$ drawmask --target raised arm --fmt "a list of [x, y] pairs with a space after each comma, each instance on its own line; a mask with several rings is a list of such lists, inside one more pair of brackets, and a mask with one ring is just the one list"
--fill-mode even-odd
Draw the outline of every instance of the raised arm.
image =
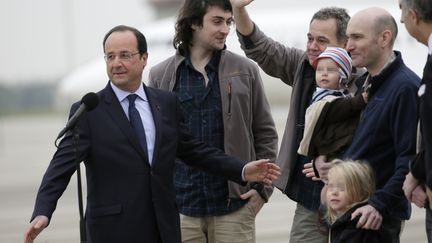
[[246, 9], [246, 6], [250, 4], [253, 0], [230, 0], [231, 3], [233, 8], [233, 13], [236, 25], [237, 31], [246, 36], [250, 35], [253, 31], [254, 25]]

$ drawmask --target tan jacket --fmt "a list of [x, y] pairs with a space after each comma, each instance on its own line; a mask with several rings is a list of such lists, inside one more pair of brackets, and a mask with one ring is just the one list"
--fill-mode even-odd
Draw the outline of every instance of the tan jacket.
[[340, 155], [348, 146], [351, 142], [356, 130], [357, 125], [359, 121], [361, 111], [365, 108], [366, 104], [361, 93], [353, 97], [349, 96], [345, 97], [330, 95], [326, 96], [309, 106], [306, 111], [305, 127], [303, 139], [299, 147], [298, 153], [307, 156], [316, 157], [319, 155], [326, 155], [328, 160], [332, 159]]
[[314, 133], [316, 125], [318, 120], [321, 115], [321, 112], [324, 106], [328, 103], [334, 100], [335, 99], [340, 98], [342, 97], [331, 95], [327, 95], [320, 100], [314, 103], [307, 108], [306, 112], [304, 132], [302, 141], [300, 143], [297, 153], [306, 156], [310, 155], [309, 154], [309, 149], [311, 141], [312, 136]]
[[[224, 148], [226, 153], [237, 157], [246, 161], [250, 161], [267, 158], [274, 160], [276, 158], [277, 146], [277, 135], [269, 104], [266, 97], [257, 65], [245, 58], [224, 49], [221, 56], [218, 73], [221, 96], [222, 112], [224, 127]], [[149, 79], [149, 86], [171, 91], [173, 90], [176, 80], [176, 71], [185, 58], [178, 53], [150, 69]], [[230, 198], [237, 198], [248, 190], [250, 186], [244, 187], [234, 182], [229, 181], [229, 194]], [[267, 186], [261, 193], [267, 201], [273, 190], [272, 186]]]

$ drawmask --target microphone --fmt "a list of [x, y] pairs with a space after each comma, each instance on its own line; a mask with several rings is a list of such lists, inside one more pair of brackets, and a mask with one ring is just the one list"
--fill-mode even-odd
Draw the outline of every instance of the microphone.
[[78, 121], [85, 111], [90, 111], [94, 109], [98, 104], [99, 100], [99, 98], [96, 93], [90, 92], [83, 96], [81, 100], [81, 104], [74, 114], [73, 115], [68, 121], [65, 126], [60, 132], [57, 137], [57, 139], [58, 139], [64, 135], [67, 131], [75, 127]]

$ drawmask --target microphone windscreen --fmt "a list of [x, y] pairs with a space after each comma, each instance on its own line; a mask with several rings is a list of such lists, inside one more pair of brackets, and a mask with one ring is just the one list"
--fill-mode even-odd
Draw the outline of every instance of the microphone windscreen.
[[90, 92], [83, 96], [81, 103], [85, 104], [86, 110], [89, 111], [93, 110], [98, 104], [99, 103], [99, 99], [98, 95], [92, 92]]

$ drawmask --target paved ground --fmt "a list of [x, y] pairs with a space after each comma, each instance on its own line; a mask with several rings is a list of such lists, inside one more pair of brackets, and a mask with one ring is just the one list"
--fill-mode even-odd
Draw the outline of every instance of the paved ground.
[[[65, 116], [43, 116], [0, 118], [0, 243], [11, 243], [22, 242], [22, 237], [32, 211], [36, 193], [42, 176], [54, 150], [54, 139], [66, 120]], [[276, 190], [270, 201], [262, 210], [257, 218], [257, 243], [288, 243], [289, 235], [295, 204]], [[51, 224], [40, 236], [36, 242], [45, 243], [66, 243], [79, 242], [78, 221], [78, 209], [76, 197], [76, 181], [74, 176], [69, 187], [59, 202]], [[413, 214], [412, 219], [406, 222], [406, 226], [402, 236], [402, 242], [417, 243], [427, 242], [424, 230], [424, 211], [413, 206]], [[278, 134], [282, 136], [286, 113], [281, 109], [275, 109], [273, 113], [278, 129]]]

